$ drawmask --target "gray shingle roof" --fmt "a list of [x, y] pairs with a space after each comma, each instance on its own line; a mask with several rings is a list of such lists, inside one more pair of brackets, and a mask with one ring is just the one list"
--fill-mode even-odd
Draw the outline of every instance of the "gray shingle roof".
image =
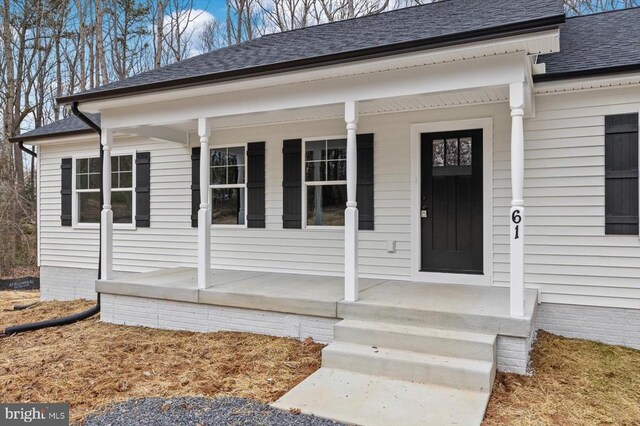
[[[93, 130], [78, 118], [73, 115], [65, 118], [22, 134], [18, 136], [11, 138], [11, 141], [26, 141], [34, 139], [40, 139], [45, 137], [69, 135], [93, 132]], [[87, 113], [86, 116], [96, 124], [100, 126], [100, 114], [91, 114]]]
[[594, 73], [607, 71], [640, 68], [640, 7], [569, 18], [560, 26], [560, 52], [546, 55], [541, 55], [537, 61], [546, 63], [546, 74], [536, 76], [536, 81], [554, 80], [584, 73]]
[[417, 42], [423, 48], [438, 42], [453, 42], [474, 36], [481, 32], [497, 34], [527, 24], [564, 21], [564, 12], [561, 0], [444, 0], [434, 3], [391, 11], [371, 16], [319, 25], [281, 33], [277, 33], [194, 57], [154, 70], [149, 71], [72, 96], [61, 98], [60, 102], [130, 94], [155, 88], [159, 85], [179, 86], [195, 79], [211, 81], [233, 75], [273, 71], [273, 67], [319, 64], [329, 58], [340, 56], [353, 59], [373, 49], [386, 48], [390, 51], [396, 50], [401, 46]]

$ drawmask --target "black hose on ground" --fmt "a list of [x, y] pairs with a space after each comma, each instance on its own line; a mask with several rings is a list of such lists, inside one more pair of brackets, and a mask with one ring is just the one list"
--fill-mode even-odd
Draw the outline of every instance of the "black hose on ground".
[[[100, 293], [97, 293], [97, 300], [96, 305], [84, 311], [74, 314], [59, 318], [37, 322], [18, 325], [5, 328], [4, 332], [0, 333], [0, 337], [5, 337], [9, 335], [46, 328], [67, 325], [92, 317], [100, 312]], [[102, 177], [103, 173], [102, 167], [104, 154], [100, 141], [101, 135], [101, 128], [80, 111], [79, 111], [77, 102], [73, 102], [71, 109], [74, 115], [94, 130], [99, 135], [99, 146], [101, 170], [100, 173], [100, 194], [101, 204], [104, 204], [103, 191], [103, 181]], [[98, 265], [98, 279], [101, 279], [102, 266], [101, 263], [101, 239], [102, 235], [100, 222], [99, 239], [100, 237]], [[22, 150], [35, 156], [36, 153], [23, 147], [23, 143], [19, 143]]]
[[99, 302], [97, 304], [85, 311], [54, 319], [31, 323], [7, 327], [4, 331], [4, 335], [9, 335], [51, 327], [67, 325], [83, 320], [95, 315], [100, 312], [100, 305]]

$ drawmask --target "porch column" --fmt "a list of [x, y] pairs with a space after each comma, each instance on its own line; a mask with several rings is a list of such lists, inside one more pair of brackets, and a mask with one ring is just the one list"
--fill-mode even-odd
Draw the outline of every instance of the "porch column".
[[511, 176], [512, 196], [510, 216], [510, 316], [524, 316], [524, 232], [525, 216], [523, 194], [524, 172], [524, 132], [523, 127], [524, 105], [524, 83], [512, 83], [510, 87], [510, 105], [512, 121], [511, 146]]
[[358, 212], [356, 199], [357, 179], [357, 154], [356, 135], [358, 116], [357, 102], [352, 101], [345, 102], [345, 119], [347, 131], [347, 168], [346, 172], [347, 184], [347, 198], [345, 215], [345, 299], [348, 303], [357, 301], [359, 292], [358, 279]]
[[211, 127], [209, 119], [205, 118], [199, 118], [198, 123], [198, 134], [200, 138], [200, 173], [199, 177], [200, 203], [198, 215], [198, 289], [206, 289], [208, 285], [208, 278], [211, 267], [210, 238], [211, 222], [211, 216], [209, 208], [210, 155], [209, 152], [209, 139], [211, 132]]
[[106, 280], [113, 278], [113, 214], [111, 204], [111, 149], [113, 142], [113, 130], [103, 128], [101, 132], [101, 142], [103, 153], [102, 175], [103, 195], [103, 202], [101, 214], [101, 256], [100, 260], [101, 264], [101, 279]]

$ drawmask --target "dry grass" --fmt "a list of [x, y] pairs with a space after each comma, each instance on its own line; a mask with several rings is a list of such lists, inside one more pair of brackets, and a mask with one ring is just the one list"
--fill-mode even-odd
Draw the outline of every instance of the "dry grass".
[[640, 351], [583, 340], [562, 338], [545, 332], [540, 332], [532, 354], [533, 376], [529, 377], [507, 374], [498, 374], [485, 419], [485, 425], [600, 425], [604, 424], [623, 425], [640, 425]]
[[[320, 367], [321, 344], [242, 333], [189, 333], [110, 325], [91, 319], [70, 326], [38, 331], [0, 339], [0, 386], [3, 402], [70, 402], [72, 420], [77, 422], [90, 412], [104, 405], [136, 397], [201, 395], [206, 397], [229, 395], [252, 398], [265, 402], [272, 402]], [[532, 356], [535, 374], [530, 377], [507, 374], [498, 374], [485, 420], [485, 425], [580, 425], [595, 424], [640, 425], [640, 351], [579, 340], [562, 338], [540, 331]], [[24, 311], [5, 311], [15, 305], [37, 300], [38, 292], [6, 292], [0, 292], [0, 328], [14, 324], [57, 317], [85, 309], [93, 304], [86, 301], [41, 303]]]
[[[312, 342], [233, 332], [208, 333], [177, 332], [106, 324], [90, 319], [69, 326], [42, 330], [0, 339], [0, 386], [3, 402], [67, 402], [71, 404], [71, 418], [75, 423], [92, 411], [103, 405], [136, 397], [201, 395], [207, 397], [218, 395], [231, 395], [252, 398], [265, 402], [272, 402], [320, 367], [321, 345]], [[93, 303], [85, 301], [69, 302], [45, 302], [20, 313], [0, 311], [0, 328], [17, 323], [56, 317], [84, 309]], [[0, 292], [1, 308], [28, 301], [20, 295], [38, 296], [33, 292]]]

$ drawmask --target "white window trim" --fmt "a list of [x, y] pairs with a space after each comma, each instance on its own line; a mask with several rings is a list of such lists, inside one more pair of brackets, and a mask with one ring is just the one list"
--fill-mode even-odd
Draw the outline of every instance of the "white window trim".
[[[493, 122], [493, 117], [442, 122], [422, 123], [411, 125], [411, 265], [411, 281], [444, 284], [493, 285]], [[435, 272], [421, 272], [421, 225], [420, 216], [421, 148], [421, 133], [428, 133], [475, 129], [483, 129], [483, 274], [479, 275]]]
[[[210, 207], [210, 212], [212, 216], [212, 221], [211, 228], [222, 229], [226, 228], [239, 229], [248, 228], [248, 194], [247, 187], [248, 165], [248, 143], [240, 143], [217, 145], [209, 147], [209, 156], [212, 150], [219, 149], [242, 147], [244, 148], [244, 184], [213, 185], [210, 183], [211, 179], [211, 168], [213, 167], [210, 163], [209, 178], [208, 202]], [[245, 208], [244, 215], [244, 224], [213, 224], [213, 189], [231, 189], [233, 188], [244, 188], [244, 204]]]
[[302, 216], [301, 220], [302, 224], [302, 229], [306, 229], [316, 231], [327, 231], [344, 230], [344, 226], [326, 225], [307, 225], [307, 186], [343, 185], [347, 185], [347, 180], [334, 181], [306, 182], [306, 143], [310, 141], [347, 139], [347, 134], [342, 135], [320, 136], [303, 138], [302, 140], [301, 159], [301, 172], [302, 210], [301, 208]]
[[[95, 190], [76, 190], [76, 159], [99, 158], [99, 156], [84, 154], [79, 154], [72, 157], [72, 229], [100, 229], [100, 223], [82, 223], [78, 221], [78, 192], [95, 192]], [[136, 151], [126, 150], [127, 151], [116, 150], [112, 150], [111, 157], [124, 156], [128, 155], [132, 156], [132, 222], [130, 223], [113, 223], [114, 229], [123, 230], [136, 230], [136, 223], [135, 219], [136, 211]], [[118, 188], [114, 189], [112, 187], [112, 192], [125, 191]]]

